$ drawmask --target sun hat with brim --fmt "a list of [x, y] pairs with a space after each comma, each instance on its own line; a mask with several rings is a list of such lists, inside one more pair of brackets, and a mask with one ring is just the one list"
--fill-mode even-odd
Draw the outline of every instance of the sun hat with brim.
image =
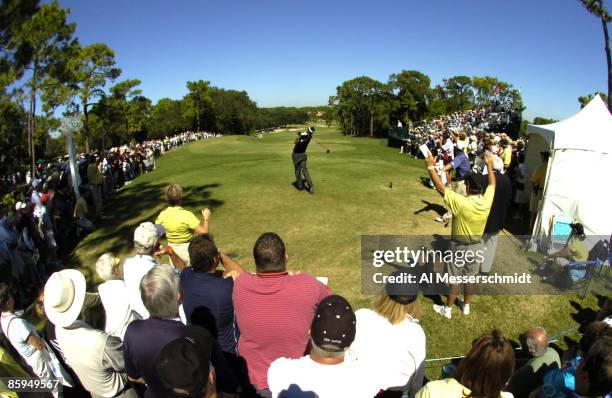
[[55, 325], [61, 327], [65, 327], [69, 326], [77, 320], [82, 309], [86, 291], [86, 283], [85, 278], [79, 270], [67, 269], [53, 273], [45, 284], [44, 293], [44, 306], [48, 319]]

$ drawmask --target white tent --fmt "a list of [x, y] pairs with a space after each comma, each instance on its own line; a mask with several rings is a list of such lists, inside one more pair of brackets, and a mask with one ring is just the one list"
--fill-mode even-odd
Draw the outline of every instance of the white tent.
[[[532, 235], [538, 241], [549, 235], [551, 218], [561, 215], [568, 216], [583, 224], [587, 235], [603, 237], [609, 237], [612, 232], [612, 181], [610, 173], [612, 172], [612, 116], [600, 96], [596, 95], [592, 101], [575, 115], [562, 121], [546, 125], [528, 125], [527, 132], [529, 139], [526, 151], [526, 174], [529, 179], [537, 166], [541, 163], [539, 151], [550, 151], [551, 155], [549, 160], [542, 200]], [[526, 186], [529, 193], [532, 189], [530, 181]]]

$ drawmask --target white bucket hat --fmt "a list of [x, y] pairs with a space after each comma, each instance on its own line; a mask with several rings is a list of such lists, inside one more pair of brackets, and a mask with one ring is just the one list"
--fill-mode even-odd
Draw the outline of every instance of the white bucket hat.
[[55, 325], [59, 327], [65, 327], [69, 326], [77, 320], [82, 309], [85, 297], [86, 289], [86, 283], [85, 278], [79, 270], [67, 269], [53, 273], [44, 286], [44, 306], [48, 319]]

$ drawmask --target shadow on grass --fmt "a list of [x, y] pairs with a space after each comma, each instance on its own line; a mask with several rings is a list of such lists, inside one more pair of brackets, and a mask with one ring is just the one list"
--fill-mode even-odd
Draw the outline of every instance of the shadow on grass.
[[442, 205], [436, 203], [432, 203], [424, 200], [420, 200], [426, 205], [424, 207], [414, 212], [414, 214], [419, 214], [423, 212], [431, 211], [435, 211], [439, 216], [443, 216], [447, 211]]
[[[84, 273], [87, 279], [91, 280], [92, 267], [81, 263], [82, 256], [77, 255], [77, 251], [84, 250], [95, 251], [96, 247], [101, 246], [114, 254], [130, 251], [133, 246], [133, 232], [141, 222], [149, 221], [153, 222], [160, 211], [166, 207], [166, 202], [164, 196], [164, 189], [168, 184], [151, 182], [130, 186], [120, 191], [113, 197], [106, 201], [104, 209], [109, 218], [101, 221], [97, 224], [97, 230], [81, 242], [69, 256], [67, 262], [70, 266], [80, 268]], [[212, 198], [211, 190], [219, 186], [218, 182], [199, 186], [184, 186], [183, 207], [190, 209], [197, 209], [209, 208], [213, 210], [223, 205], [223, 201]], [[197, 210], [195, 212], [197, 217], [202, 218]], [[111, 242], [110, 248], [107, 242]]]

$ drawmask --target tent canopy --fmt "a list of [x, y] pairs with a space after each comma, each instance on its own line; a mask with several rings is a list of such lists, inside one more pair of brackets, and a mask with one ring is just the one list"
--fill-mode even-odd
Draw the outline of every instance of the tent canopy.
[[525, 163], [527, 181], [526, 187], [529, 192], [533, 189], [529, 180], [535, 169], [541, 164], [539, 151], [551, 151], [551, 156], [548, 165], [543, 196], [532, 235], [538, 240], [548, 235], [551, 219], [561, 215], [571, 217], [584, 225], [586, 234], [601, 237], [609, 237], [612, 232], [612, 214], [610, 202], [609, 173], [612, 168], [612, 116], [600, 96], [596, 96], [593, 100], [577, 114], [567, 119], [547, 125], [528, 125], [527, 132], [529, 139], [526, 150]]
[[527, 130], [527, 135], [538, 134], [549, 144], [550, 150], [563, 149], [567, 149], [588, 150], [612, 154], [612, 118], [602, 98], [597, 94], [586, 107], [582, 109], [576, 114], [566, 119], [555, 123], [544, 125], [528, 125]]

